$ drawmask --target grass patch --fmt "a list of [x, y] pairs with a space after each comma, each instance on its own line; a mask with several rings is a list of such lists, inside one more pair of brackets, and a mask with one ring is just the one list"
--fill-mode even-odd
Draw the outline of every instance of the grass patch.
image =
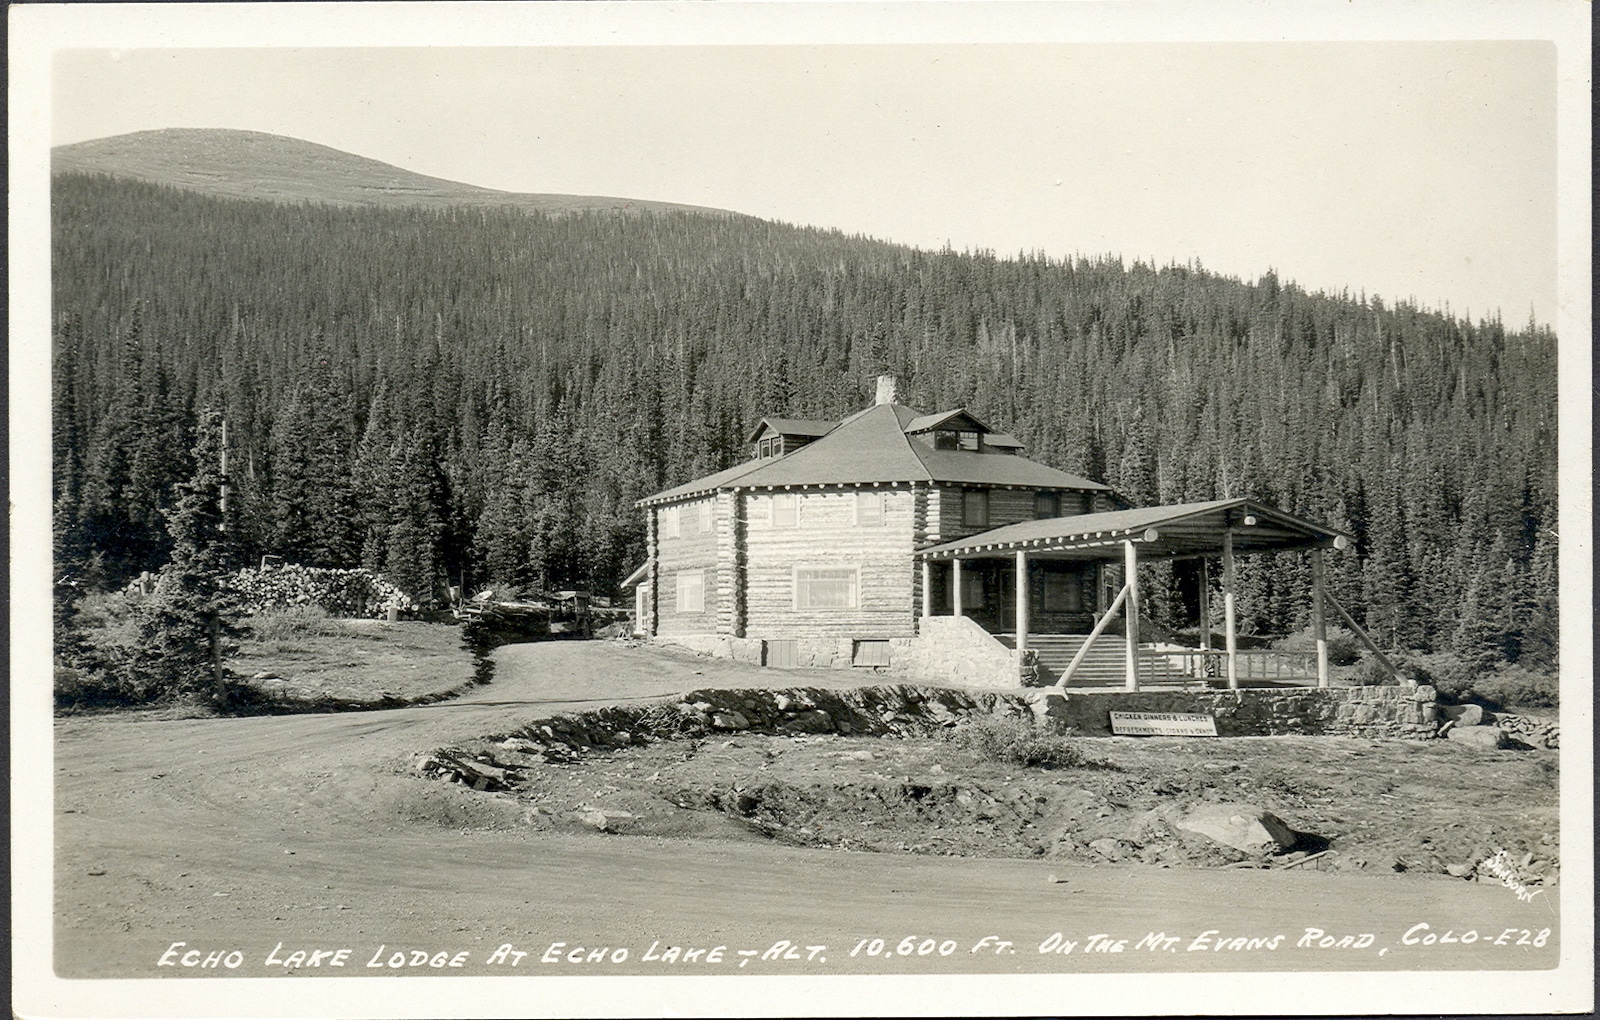
[[1051, 769], [1097, 766], [1103, 764], [1083, 754], [1077, 742], [1067, 735], [1039, 730], [1026, 720], [1012, 717], [985, 716], [965, 721], [946, 732], [944, 739], [982, 760], [1018, 766]]

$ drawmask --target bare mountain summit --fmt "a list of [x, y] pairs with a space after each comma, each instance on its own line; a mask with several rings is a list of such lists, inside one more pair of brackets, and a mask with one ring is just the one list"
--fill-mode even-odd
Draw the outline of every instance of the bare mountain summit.
[[688, 211], [719, 215], [732, 214], [703, 207], [611, 197], [507, 192], [427, 176], [340, 150], [294, 138], [246, 130], [173, 128], [132, 133], [55, 147], [52, 151], [52, 172], [78, 172], [100, 174], [186, 188], [219, 197], [260, 200], [399, 207], [487, 206], [516, 207], [558, 213], [597, 210], [632, 211]]

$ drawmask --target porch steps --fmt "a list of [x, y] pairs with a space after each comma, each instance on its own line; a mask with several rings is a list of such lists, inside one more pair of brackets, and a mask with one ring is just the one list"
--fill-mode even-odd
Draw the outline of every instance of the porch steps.
[[[1125, 640], [1121, 635], [1107, 634], [1097, 640], [1074, 674], [1070, 687], [1121, 687], [1126, 683]], [[1086, 640], [1086, 635], [1029, 635], [1027, 647], [1036, 652], [1043, 679], [1048, 683], [1056, 683]], [[1172, 666], [1167, 657], [1141, 649], [1140, 659], [1140, 682], [1180, 682], [1191, 679]], [[1007, 647], [1016, 648], [1015, 635], [1006, 634], [998, 636]]]

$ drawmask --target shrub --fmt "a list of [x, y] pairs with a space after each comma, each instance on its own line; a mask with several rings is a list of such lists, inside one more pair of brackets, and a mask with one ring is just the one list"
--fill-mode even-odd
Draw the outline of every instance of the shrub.
[[1458, 703], [1475, 702], [1491, 708], [1519, 707], [1534, 708], [1553, 708], [1559, 705], [1559, 683], [1556, 675], [1515, 664], [1479, 665], [1452, 653], [1442, 652], [1411, 657], [1407, 661], [1420, 682], [1433, 685], [1445, 701]]
[[944, 738], [981, 759], [1025, 767], [1064, 768], [1085, 766], [1091, 763], [1068, 736], [1037, 729], [1026, 720], [1010, 717], [987, 716], [967, 720], [947, 732]]
[[1399, 682], [1397, 677], [1375, 657], [1369, 657], [1359, 663], [1349, 676], [1348, 682], [1353, 686], [1380, 686], [1393, 685]]
[[1494, 708], [1553, 708], [1559, 705], [1558, 679], [1554, 676], [1516, 665], [1508, 665], [1475, 680], [1471, 695]]
[[[1352, 633], [1340, 627], [1327, 627], [1326, 636], [1330, 665], [1345, 666], [1356, 664], [1361, 658], [1362, 646]], [[1315, 652], [1316, 644], [1312, 628], [1308, 627], [1276, 642], [1275, 647], [1287, 651]]]
[[265, 642], [290, 642], [300, 638], [335, 634], [339, 633], [338, 626], [331, 620], [327, 611], [319, 605], [309, 604], [283, 608], [269, 608], [261, 610], [250, 617], [248, 624], [251, 634], [258, 640]]

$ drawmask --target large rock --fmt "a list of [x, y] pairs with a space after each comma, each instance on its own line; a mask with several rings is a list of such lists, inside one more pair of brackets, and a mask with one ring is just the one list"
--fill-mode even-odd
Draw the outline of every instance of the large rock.
[[1223, 845], [1247, 852], [1284, 850], [1296, 844], [1297, 836], [1282, 820], [1259, 806], [1239, 803], [1198, 804], [1174, 822], [1178, 828], [1203, 835]]
[[1484, 749], [1500, 749], [1508, 746], [1508, 735], [1498, 727], [1485, 725], [1465, 725], [1457, 724], [1446, 733], [1449, 740], [1461, 742]]
[[1493, 720], [1480, 705], [1468, 704], [1467, 705], [1445, 706], [1441, 708], [1441, 713], [1458, 727], [1473, 727], [1482, 725]]

